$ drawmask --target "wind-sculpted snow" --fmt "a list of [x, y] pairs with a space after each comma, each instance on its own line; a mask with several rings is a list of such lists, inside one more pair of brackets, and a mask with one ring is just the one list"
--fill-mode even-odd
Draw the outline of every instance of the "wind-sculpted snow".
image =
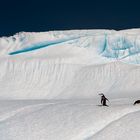
[[[140, 113], [134, 113], [140, 110], [139, 106], [135, 106], [131, 105], [131, 101], [127, 102], [127, 104], [119, 104], [124, 100], [118, 100], [116, 105], [111, 99], [111, 103], [110, 107], [101, 107], [97, 106], [97, 101], [93, 100], [76, 100], [58, 101], [52, 100], [52, 102], [46, 101], [12, 101], [0, 102], [0, 112], [1, 116], [0, 121], [0, 136], [1, 140], [50, 140], [104, 140], [108, 139], [109, 140], [123, 140], [125, 137], [128, 140], [138, 140], [140, 135], [139, 131], [140, 127], [139, 124], [140, 120], [139, 117]], [[113, 139], [114, 137], [118, 139]]]
[[124, 138], [128, 140], [138, 140], [140, 136], [139, 129], [140, 131], [140, 125], [139, 127], [138, 122], [140, 122], [139, 115], [140, 115], [140, 111], [135, 111], [137, 112], [129, 113], [123, 117], [122, 117], [119, 119], [115, 121], [114, 121], [108, 125], [102, 130], [98, 133], [96, 134], [92, 137], [87, 139], [88, 140], [106, 140], [106, 137], [109, 140], [123, 140]]

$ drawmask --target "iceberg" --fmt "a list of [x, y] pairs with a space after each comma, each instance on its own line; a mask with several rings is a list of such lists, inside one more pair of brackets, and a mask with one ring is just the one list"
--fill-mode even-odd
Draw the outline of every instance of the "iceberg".
[[[130, 29], [117, 31], [113, 30], [75, 30], [57, 31], [41, 32], [37, 33], [33, 32], [21, 32], [9, 37], [1, 37], [0, 40], [0, 139], [3, 140], [84, 140], [121, 140], [125, 139], [130, 140], [139, 140], [136, 138], [140, 137], [139, 126], [140, 121], [139, 117], [140, 113], [139, 105], [133, 106], [134, 101], [140, 97], [140, 29]], [[102, 92], [110, 99], [109, 107], [99, 107], [100, 99], [98, 94]]]
[[58, 31], [35, 33], [30, 33], [22, 32], [10, 37], [4, 37], [0, 38], [0, 77], [0, 88], [1, 92], [0, 96], [3, 100], [8, 98], [12, 99], [60, 99], [83, 98], [94, 98], [98, 92], [102, 91], [113, 96], [126, 97], [133, 92], [133, 96], [139, 95], [140, 86], [139, 85], [140, 80], [139, 77], [140, 73], [139, 69], [140, 61], [140, 34], [140, 29], [133, 29], [129, 30], [124, 30], [120, 31], [110, 30], [80, 30]]

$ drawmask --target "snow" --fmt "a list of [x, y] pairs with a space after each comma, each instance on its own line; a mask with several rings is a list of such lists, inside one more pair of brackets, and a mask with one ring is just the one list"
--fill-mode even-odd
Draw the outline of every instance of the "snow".
[[[22, 32], [10, 37], [4, 37], [0, 38], [0, 139], [3, 140], [82, 140], [121, 140], [125, 139], [130, 140], [138, 140], [140, 136], [140, 121], [139, 117], [140, 113], [140, 109], [139, 105], [134, 106], [133, 104], [135, 100], [140, 99], [139, 90], [140, 92], [140, 66], [140, 29], [133, 29], [120, 31], [110, 30], [80, 30], [58, 31], [31, 33]], [[105, 94], [110, 101], [109, 103], [109, 107], [100, 107], [100, 97], [98, 94], [102, 92]]]
[[[134, 136], [135, 140], [137, 140], [139, 133], [139, 115], [135, 112], [140, 112], [139, 106], [133, 106], [130, 101], [124, 104], [121, 104], [124, 100], [120, 100], [116, 105], [116, 101], [111, 100], [111, 104], [110, 107], [99, 107], [97, 101], [87, 99], [88, 100], [63, 100], [55, 101], [57, 100], [45, 101], [30, 101], [32, 100], [27, 101], [21, 100], [22, 101], [17, 100], [9, 101], [1, 101], [0, 106], [1, 104], [0, 115], [1, 113], [0, 124], [0, 132], [1, 140], [24, 140], [25, 138], [28, 140], [58, 140], [62, 139], [69, 140], [88, 140], [86, 139], [92, 140], [92, 139], [96, 140], [101, 139], [105, 140], [107, 138], [110, 140], [117, 140], [125, 137], [129, 140]], [[127, 134], [130, 130], [134, 130], [131, 133]], [[131, 136], [129, 139], [129, 134]]]

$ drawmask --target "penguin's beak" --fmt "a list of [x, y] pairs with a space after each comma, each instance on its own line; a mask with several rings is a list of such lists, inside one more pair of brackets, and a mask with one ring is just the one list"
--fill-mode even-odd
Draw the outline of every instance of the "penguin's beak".
[[105, 95], [102, 93], [98, 94], [101, 95]]

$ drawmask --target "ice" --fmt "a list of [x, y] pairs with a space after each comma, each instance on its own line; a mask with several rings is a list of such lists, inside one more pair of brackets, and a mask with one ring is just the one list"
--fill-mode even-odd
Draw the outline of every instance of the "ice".
[[[140, 77], [140, 29], [131, 29], [118, 31], [112, 30], [80, 30], [58, 31], [42, 32], [38, 33], [30, 32], [22, 32], [10, 37], [4, 37], [0, 38], [0, 140], [83, 140], [139, 140], [140, 134], [140, 129], [139, 125], [140, 121], [139, 117], [140, 109], [139, 105], [133, 106], [134, 101], [140, 98]], [[109, 103], [109, 107], [100, 107], [100, 97], [98, 94], [102, 92], [105, 94], [110, 101]]]

